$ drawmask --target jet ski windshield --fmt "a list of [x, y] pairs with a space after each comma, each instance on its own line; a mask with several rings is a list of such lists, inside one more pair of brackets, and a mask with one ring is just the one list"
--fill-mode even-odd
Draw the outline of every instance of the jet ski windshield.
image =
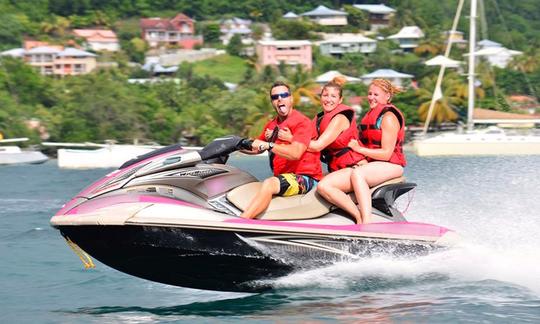
[[227, 161], [230, 153], [243, 149], [251, 149], [252, 140], [233, 135], [218, 138], [207, 145], [200, 151], [195, 151], [183, 152], [168, 156], [164, 159], [159, 160], [141, 169], [135, 176], [136, 177], [144, 176], [150, 174], [180, 168], [194, 166], [199, 163], [210, 163], [225, 164]]

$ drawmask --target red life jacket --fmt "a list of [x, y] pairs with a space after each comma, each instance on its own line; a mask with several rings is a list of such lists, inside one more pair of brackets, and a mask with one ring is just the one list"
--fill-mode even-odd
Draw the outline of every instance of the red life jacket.
[[[371, 109], [367, 113], [363, 118], [360, 124], [360, 136], [362, 144], [367, 148], [376, 149], [381, 148], [382, 132], [381, 128], [382, 116], [387, 112], [391, 112], [397, 117], [400, 124], [400, 128], [398, 132], [394, 150], [388, 162], [398, 164], [402, 166], [406, 166], [406, 161], [402, 146], [405, 138], [405, 120], [400, 110], [390, 103], [386, 105], [380, 105], [375, 108]], [[368, 162], [374, 161], [375, 159], [367, 157]]]
[[322, 151], [322, 156], [323, 162], [327, 163], [330, 172], [354, 165], [365, 157], [363, 155], [350, 149], [348, 145], [351, 139], [358, 139], [358, 129], [356, 125], [354, 110], [350, 107], [340, 103], [336, 108], [329, 112], [321, 112], [316, 116], [314, 120], [319, 137], [324, 132], [333, 118], [339, 114], [343, 114], [350, 120], [350, 124], [349, 128], [340, 133], [337, 138]]
[[[299, 160], [289, 160], [281, 156], [270, 151], [269, 154], [270, 163], [275, 176], [285, 173], [292, 173], [300, 175], [307, 175], [319, 181], [322, 177], [322, 172], [319, 152], [309, 152], [306, 150]], [[265, 141], [265, 129], [289, 128], [293, 135], [293, 140], [302, 143], [308, 147], [311, 140], [316, 138], [316, 131], [311, 122], [306, 116], [294, 109], [284, 121], [280, 122], [277, 117], [266, 124], [262, 132], [258, 138]], [[273, 141], [277, 144], [289, 144], [289, 142], [283, 141], [277, 138]]]

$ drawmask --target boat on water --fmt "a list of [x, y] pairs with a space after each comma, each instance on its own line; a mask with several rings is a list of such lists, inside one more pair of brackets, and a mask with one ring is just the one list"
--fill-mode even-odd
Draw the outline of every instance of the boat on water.
[[80, 149], [62, 148], [57, 150], [57, 163], [60, 168], [77, 169], [104, 168], [117, 168], [120, 166], [126, 161], [136, 157], [150, 152], [161, 146], [145, 145], [130, 145], [107, 144], [94, 149]]
[[164, 147], [156, 144], [149, 145], [127, 144], [117, 144], [113, 141], [108, 141], [104, 144], [94, 143], [72, 143], [44, 142], [43, 146], [60, 147], [66, 147], [57, 149], [57, 163], [60, 168], [73, 169], [111, 168], [117, 168], [122, 165], [125, 161], [132, 159], [140, 155], [146, 154], [156, 149]]
[[226, 164], [229, 154], [241, 149], [251, 147], [251, 141], [235, 136], [217, 139], [199, 151], [188, 151], [177, 145], [168, 146], [127, 162], [117, 169], [80, 192], [51, 218], [51, 226], [56, 227], [88, 268], [93, 266], [90, 256], [115, 269], [142, 278], [171, 285], [208, 290], [256, 292], [271, 288], [271, 280], [295, 271], [384, 254], [407, 257], [426, 254], [456, 244], [459, 235], [449, 229], [431, 224], [408, 222], [394, 205], [395, 199], [417, 186], [399, 178], [372, 189], [374, 223], [358, 225], [346, 213], [325, 201], [313, 190], [305, 195], [289, 197], [274, 197], [269, 207], [258, 219], [250, 220], [239, 217], [259, 188], [260, 182], [249, 173]]
[[501, 128], [494, 126], [461, 133], [443, 133], [433, 137], [423, 139], [414, 143], [414, 149], [416, 154], [420, 156], [476, 155], [517, 155], [540, 154], [540, 135], [529, 134], [527, 135], [521, 135], [517, 133], [511, 134]]
[[[33, 150], [22, 150], [19, 146], [11, 145], [3, 146], [5, 145], [0, 145], [0, 165], [25, 164], [38, 164], [46, 162], [49, 159], [46, 155], [39, 151]], [[30, 140], [27, 138], [15, 138], [11, 139], [4, 139], [0, 140], [0, 144], [11, 143], [23, 142]]]
[[[490, 126], [484, 129], [474, 129], [475, 123], [490, 124], [510, 124], [518, 126], [527, 124], [532, 126], [540, 124], [540, 118], [523, 115], [517, 118], [514, 114], [495, 112], [490, 115], [503, 116], [498, 118], [481, 118], [477, 116], [480, 111], [487, 112], [487, 110], [475, 108], [475, 87], [476, 83], [475, 68], [477, 1], [471, 0], [470, 13], [470, 19], [468, 65], [468, 95], [467, 118], [467, 130], [461, 129], [457, 132], [449, 132], [436, 135], [431, 137], [427, 136], [427, 132], [436, 101], [442, 98], [441, 84], [446, 66], [441, 65], [435, 88], [424, 127], [423, 134], [413, 141], [413, 149], [418, 156], [437, 156], [460, 155], [470, 156], [483, 155], [517, 155], [540, 154], [540, 136], [533, 131], [526, 134], [513, 134], [495, 126]], [[444, 58], [448, 58], [453, 40], [450, 36]], [[458, 19], [454, 19], [451, 35], [455, 32]], [[459, 6], [455, 18], [459, 18], [461, 8]]]

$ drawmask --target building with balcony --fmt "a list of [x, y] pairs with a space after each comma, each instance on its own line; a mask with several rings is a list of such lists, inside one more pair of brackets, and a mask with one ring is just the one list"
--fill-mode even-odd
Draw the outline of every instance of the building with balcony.
[[272, 65], [278, 66], [282, 62], [288, 65], [303, 65], [306, 69], [311, 70], [312, 66], [312, 45], [310, 41], [304, 40], [266, 40], [257, 42], [256, 50], [259, 66]]
[[23, 48], [17, 48], [1, 52], [0, 55], [5, 56], [10, 56], [19, 58], [23, 60], [28, 64], [35, 68], [43, 75], [55, 75], [59, 76], [87, 74], [96, 68], [96, 55], [76, 48], [57, 45], [50, 45], [44, 42], [28, 40], [23, 43]]
[[324, 40], [316, 43], [319, 45], [320, 52], [322, 55], [340, 57], [347, 53], [372, 53], [376, 50], [377, 42], [360, 34], [324, 34]]
[[70, 47], [62, 48], [55, 46], [39, 46], [28, 50], [24, 53], [23, 57], [26, 62], [37, 69], [41, 74], [48, 75], [55, 75], [59, 76], [87, 74], [96, 68], [96, 55], [85, 51]]
[[390, 25], [390, 21], [394, 14], [396, 10], [383, 4], [355, 4], [354, 7], [360, 10], [367, 12], [371, 31], [375, 32], [382, 28], [386, 28]]
[[243, 45], [250, 45], [253, 43], [251, 26], [252, 22], [251, 20], [234, 17], [234, 18], [224, 20], [220, 24], [221, 39], [224, 45], [228, 45], [232, 36], [239, 35]]
[[144, 18], [140, 20], [140, 25], [142, 33], [142, 38], [148, 43], [150, 47], [156, 47], [170, 45], [178, 46], [185, 49], [192, 49], [197, 45], [202, 45], [203, 41], [202, 36], [195, 35], [194, 21], [183, 13], [181, 13], [171, 19], [153, 18]]

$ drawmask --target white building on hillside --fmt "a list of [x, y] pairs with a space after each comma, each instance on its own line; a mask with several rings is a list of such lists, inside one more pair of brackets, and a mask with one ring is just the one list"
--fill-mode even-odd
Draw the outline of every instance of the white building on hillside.
[[229, 44], [231, 38], [235, 35], [239, 35], [243, 44], [245, 45], [249, 45], [253, 43], [251, 26], [252, 22], [251, 20], [234, 17], [235, 18], [227, 19], [221, 22], [220, 27], [221, 34], [222, 34], [220, 38], [225, 46]]
[[401, 73], [390, 69], [380, 69], [375, 71], [361, 76], [362, 81], [363, 80], [364, 84], [369, 85], [373, 79], [381, 78], [386, 79], [393, 83], [396, 87], [404, 87], [405, 81], [411, 80], [414, 76], [410, 74]]
[[372, 53], [376, 50], [377, 42], [360, 34], [350, 34], [328, 34], [324, 35], [325, 40], [318, 42], [319, 48], [322, 55], [341, 57], [343, 54], [350, 53]]
[[390, 21], [394, 14], [396, 10], [383, 4], [357, 4], [353, 6], [358, 9], [362, 10], [368, 13], [369, 17], [370, 30], [374, 32], [380, 29], [388, 27], [390, 23]]
[[[477, 43], [477, 49], [474, 56], [485, 59], [490, 65], [495, 66], [502, 68], [505, 68], [514, 56], [521, 55], [522, 53], [521, 51], [511, 50], [506, 48], [499, 43], [493, 41], [487, 40], [483, 40]], [[468, 54], [463, 55], [468, 57]]]
[[420, 39], [424, 37], [423, 31], [417, 26], [405, 26], [396, 34], [389, 36], [388, 39], [392, 39], [398, 42], [401, 49], [405, 50], [409, 50], [413, 49], [417, 47]]
[[292, 20], [298, 20], [300, 17], [298, 15], [291, 11], [288, 12], [284, 15], [282, 17], [283, 19]]
[[461, 63], [460, 61], [457, 61], [442, 55], [438, 55], [434, 57], [426, 61], [425, 60], [425, 65], [430, 66], [439, 66], [443, 65], [447, 68], [459, 68]]
[[338, 71], [333, 70], [327, 72], [320, 75], [316, 78], [315, 82], [319, 84], [325, 84], [332, 80], [333, 79], [338, 76], [344, 76], [348, 83], [358, 83], [362, 81], [361, 79], [349, 76], [343, 74]]

